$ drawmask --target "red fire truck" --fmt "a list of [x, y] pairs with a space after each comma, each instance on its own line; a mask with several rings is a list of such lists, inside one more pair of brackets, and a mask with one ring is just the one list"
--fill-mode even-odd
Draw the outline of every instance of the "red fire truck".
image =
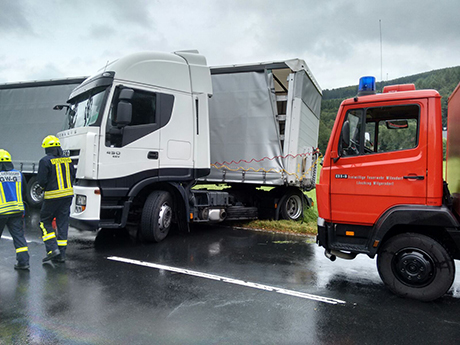
[[448, 141], [446, 173], [443, 177], [443, 159], [441, 97], [436, 90], [416, 90], [413, 84], [386, 86], [380, 94], [375, 93], [375, 77], [362, 77], [357, 97], [343, 101], [339, 109], [324, 158], [319, 183], [316, 188], [319, 218], [317, 243], [325, 248], [326, 256], [333, 260], [337, 257], [351, 259], [362, 253], [372, 258], [377, 257], [377, 265], [380, 276], [387, 287], [393, 292], [401, 296], [427, 301], [433, 300], [445, 294], [452, 285], [455, 274], [454, 259], [460, 259], [460, 225], [459, 221], [460, 167], [460, 83], [449, 99], [448, 108]]

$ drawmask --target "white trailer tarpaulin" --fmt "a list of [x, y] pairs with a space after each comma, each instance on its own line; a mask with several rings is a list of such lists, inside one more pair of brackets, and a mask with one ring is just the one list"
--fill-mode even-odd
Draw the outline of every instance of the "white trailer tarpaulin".
[[213, 94], [209, 104], [210, 117], [211, 173], [206, 180], [233, 182], [245, 182], [252, 181], [257, 184], [261, 179], [270, 184], [283, 184], [281, 171], [283, 167], [281, 158], [282, 154], [276, 120], [273, 86], [268, 84], [270, 80], [264, 72], [249, 72], [247, 73], [221, 74], [212, 76]]
[[280, 63], [271, 63], [252, 66], [236, 66], [212, 69], [213, 95], [209, 102], [211, 165], [211, 173], [204, 179], [209, 182], [240, 183], [250, 183], [268, 185], [307, 185], [314, 177], [312, 166], [315, 162], [313, 153], [317, 145], [320, 110], [321, 92], [302, 60], [295, 59]]

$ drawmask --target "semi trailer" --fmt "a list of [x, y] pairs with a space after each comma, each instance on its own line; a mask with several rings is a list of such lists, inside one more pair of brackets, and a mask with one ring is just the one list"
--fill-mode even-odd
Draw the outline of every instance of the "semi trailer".
[[[192, 223], [261, 218], [282, 218], [298, 220], [302, 217], [303, 208], [308, 201], [303, 192], [315, 188], [318, 132], [322, 91], [304, 61], [299, 59], [283, 61], [209, 68], [204, 57], [194, 50], [170, 53], [146, 52], [129, 55], [111, 63], [77, 87], [70, 95], [67, 104], [58, 107], [67, 109], [67, 128], [58, 134], [63, 148], [72, 159], [78, 170], [74, 189], [75, 195], [71, 209], [71, 225], [81, 229], [136, 227], [144, 240], [158, 242], [166, 237], [172, 225], [186, 231]], [[214, 185], [223, 185], [226, 189], [216, 189]]]
[[414, 84], [385, 86], [382, 93], [377, 94], [375, 90], [375, 78], [365, 77], [360, 80], [358, 95], [341, 103], [324, 157], [319, 182], [316, 187], [318, 211], [318, 244], [325, 248], [326, 256], [332, 260], [337, 258], [353, 259], [359, 254], [365, 254], [372, 258], [377, 257], [378, 272], [385, 285], [397, 295], [427, 301], [437, 299], [446, 293], [452, 285], [455, 274], [455, 259], [460, 259], [460, 178], [460, 84], [449, 98], [448, 107], [447, 168], [443, 176], [443, 132], [440, 94], [434, 90], [416, 90]]
[[73, 78], [16, 83], [0, 84], [0, 147], [8, 151], [12, 156], [12, 161], [16, 169], [21, 170], [27, 181], [27, 202], [29, 206], [39, 206], [43, 199], [43, 194], [36, 181], [36, 176], [39, 160], [45, 155], [41, 145], [43, 138], [50, 134], [55, 134], [63, 129], [65, 119], [64, 114], [60, 114], [52, 110], [55, 104], [65, 102], [70, 92], [87, 78]]

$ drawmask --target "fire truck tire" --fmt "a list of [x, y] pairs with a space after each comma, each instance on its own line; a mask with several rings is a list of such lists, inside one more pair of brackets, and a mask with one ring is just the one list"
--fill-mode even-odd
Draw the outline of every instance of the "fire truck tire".
[[421, 234], [411, 233], [405, 233], [390, 238], [383, 246], [378, 254], [377, 265], [379, 274], [385, 285], [394, 293], [400, 296], [425, 301], [432, 301], [444, 295], [451, 288], [455, 275], [455, 265], [452, 257], [444, 246], [433, 238]]
[[163, 191], [153, 191], [147, 198], [143, 208], [141, 219], [141, 224], [140, 229], [142, 238], [148, 242], [161, 242], [168, 234], [171, 227], [173, 215], [173, 200], [169, 192]]
[[292, 190], [288, 190], [285, 195], [281, 198], [280, 203], [280, 219], [299, 221], [298, 220], [302, 219], [303, 213], [303, 197], [300, 191], [294, 189]]

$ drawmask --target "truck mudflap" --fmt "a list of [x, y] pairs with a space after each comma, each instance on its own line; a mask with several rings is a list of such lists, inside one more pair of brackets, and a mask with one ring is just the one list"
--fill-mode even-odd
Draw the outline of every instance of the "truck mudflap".
[[326, 248], [327, 244], [327, 228], [326, 223], [324, 219], [320, 217], [318, 217], [317, 224], [317, 232], [316, 243], [320, 246]]

